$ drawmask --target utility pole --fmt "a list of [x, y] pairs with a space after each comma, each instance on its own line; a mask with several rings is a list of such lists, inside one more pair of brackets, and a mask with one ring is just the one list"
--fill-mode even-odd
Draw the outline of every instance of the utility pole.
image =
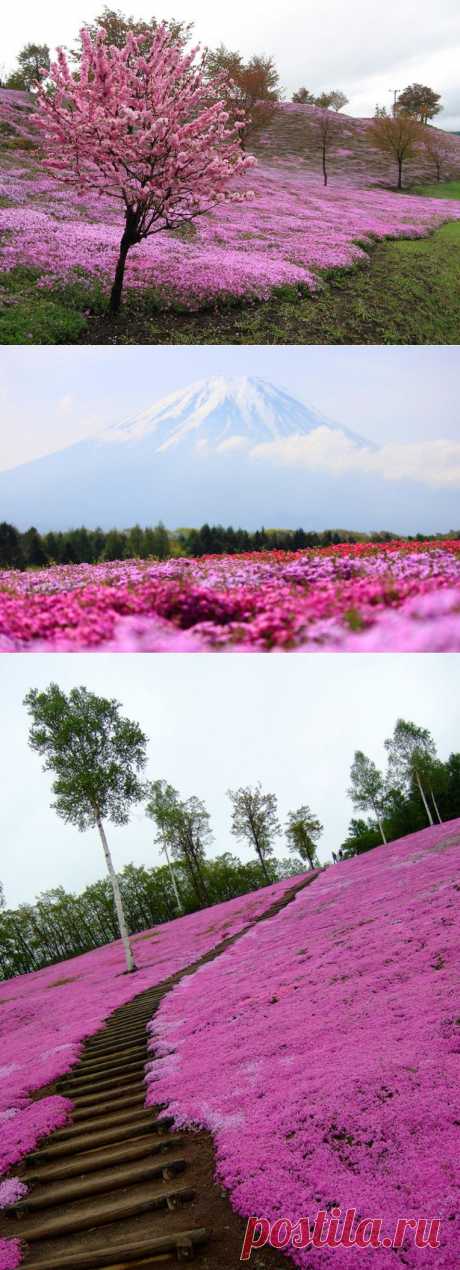
[[394, 89], [387, 90], [393, 94], [393, 103], [392, 112], [394, 118], [396, 114], [397, 97], [398, 99], [399, 88]]

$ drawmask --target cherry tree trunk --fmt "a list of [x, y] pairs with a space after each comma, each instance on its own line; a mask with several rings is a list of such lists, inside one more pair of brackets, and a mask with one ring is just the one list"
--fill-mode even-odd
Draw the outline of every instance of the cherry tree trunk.
[[137, 233], [138, 223], [138, 218], [136, 212], [129, 207], [126, 212], [125, 223], [125, 229], [121, 240], [118, 260], [110, 300], [109, 311], [111, 315], [116, 315], [120, 309], [127, 256], [130, 248], [138, 241]]

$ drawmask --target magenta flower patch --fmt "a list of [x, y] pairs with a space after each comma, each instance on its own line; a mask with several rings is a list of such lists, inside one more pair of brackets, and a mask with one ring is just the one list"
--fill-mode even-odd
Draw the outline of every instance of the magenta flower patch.
[[[408, 1236], [401, 1254], [379, 1249], [378, 1266], [435, 1267], [454, 1270], [460, 1245], [458, 1202], [459, 1121], [458, 1103], [459, 1009], [458, 1003], [460, 819], [430, 828], [327, 869], [277, 916], [253, 929], [218, 959], [184, 980], [164, 999], [151, 1026], [151, 1062], [148, 1102], [166, 1104], [178, 1127], [197, 1125], [213, 1132], [219, 1182], [228, 1189], [233, 1207], [243, 1216], [297, 1221], [322, 1209], [355, 1209], [360, 1217], [384, 1217], [385, 1233], [392, 1234], [399, 1217], [441, 1218], [439, 1250], [417, 1250]], [[375, 1251], [324, 1248], [319, 1253], [289, 1249], [293, 1262], [306, 1270], [318, 1260], [322, 1270], [356, 1266], [375, 1270]]]
[[355, 544], [293, 553], [278, 551], [151, 562], [135, 560], [94, 565], [57, 566], [34, 572], [0, 572], [0, 651], [102, 651], [133, 652], [286, 651], [401, 652], [460, 651], [460, 542], [450, 540], [428, 543], [393, 542], [382, 545]]

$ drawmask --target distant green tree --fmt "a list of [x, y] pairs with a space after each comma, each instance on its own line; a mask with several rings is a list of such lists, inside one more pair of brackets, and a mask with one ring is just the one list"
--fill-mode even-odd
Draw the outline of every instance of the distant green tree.
[[128, 823], [130, 807], [143, 798], [144, 788], [138, 776], [146, 764], [146, 738], [139, 725], [120, 715], [120, 705], [116, 700], [100, 697], [83, 687], [73, 688], [67, 696], [55, 682], [44, 691], [32, 689], [26, 694], [25, 703], [32, 720], [29, 735], [30, 747], [44, 758], [44, 769], [54, 772], [52, 787], [55, 798], [53, 807], [66, 823], [74, 824], [81, 832], [97, 826], [102, 844], [113, 893], [113, 897], [128, 971], [136, 969], [129, 940], [118, 880], [112, 861], [103, 823], [106, 818], [119, 825]]
[[422, 124], [426, 124], [442, 110], [441, 101], [441, 95], [428, 86], [417, 83], [413, 83], [401, 92], [396, 102], [396, 112], [412, 116]]
[[321, 108], [331, 109], [338, 112], [347, 104], [349, 99], [347, 97], [341, 90], [332, 90], [319, 94], [314, 100], [314, 104]]
[[263, 793], [260, 782], [255, 788], [241, 787], [236, 790], [227, 790], [232, 806], [232, 820], [231, 831], [238, 840], [244, 841], [255, 850], [267, 882], [272, 880], [267, 865], [274, 852], [274, 841], [281, 832], [281, 827], [278, 818], [276, 795], [269, 793]]
[[323, 832], [323, 826], [308, 805], [303, 805], [295, 811], [289, 813], [286, 829], [289, 850], [297, 854], [301, 861], [306, 862], [310, 869], [319, 867], [319, 861], [317, 855], [317, 848], [319, 840]]
[[386, 790], [384, 778], [372, 760], [367, 757], [362, 751], [358, 750], [355, 753], [350, 775], [351, 782], [348, 794], [355, 807], [359, 810], [372, 812], [378, 824], [383, 844], [387, 842], [383, 824], [386, 802]]
[[31, 526], [22, 536], [22, 550], [23, 560], [26, 567], [39, 567], [47, 563], [47, 557], [43, 547], [41, 538], [36, 528]]
[[385, 741], [385, 748], [388, 754], [389, 778], [401, 789], [408, 789], [412, 780], [416, 783], [428, 818], [429, 824], [433, 825], [433, 819], [426, 796], [424, 786], [425, 780], [436, 757], [436, 747], [429, 731], [403, 719], [398, 719], [392, 737]]
[[177, 791], [164, 780], [157, 780], [150, 783], [147, 787], [146, 815], [155, 822], [157, 830], [156, 840], [160, 850], [165, 856], [175, 896], [178, 912], [183, 913], [183, 904], [171, 858], [173, 846], [177, 838], [177, 812], [179, 800]]
[[20, 532], [12, 525], [3, 521], [0, 525], [0, 568], [20, 568], [23, 564], [23, 552]]
[[16, 68], [6, 81], [6, 87], [27, 91], [34, 88], [41, 81], [43, 73], [48, 73], [50, 68], [50, 50], [46, 44], [28, 43], [23, 48], [18, 55]]
[[295, 91], [292, 96], [292, 102], [300, 104], [315, 104], [315, 97], [313, 93], [304, 86]]

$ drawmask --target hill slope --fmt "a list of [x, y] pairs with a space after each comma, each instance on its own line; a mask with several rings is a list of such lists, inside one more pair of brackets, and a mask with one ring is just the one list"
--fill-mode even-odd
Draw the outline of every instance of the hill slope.
[[[327, 870], [281, 914], [249, 933], [211, 965], [203, 967], [166, 997], [155, 1020], [151, 1052], [165, 1057], [152, 1065], [149, 1102], [163, 1103], [178, 1125], [201, 1125], [213, 1132], [217, 1150], [219, 1180], [229, 1189], [234, 1207], [241, 1215], [296, 1220], [324, 1209], [356, 1210], [361, 1218], [383, 1218], [383, 1236], [392, 1239], [398, 1218], [442, 1218], [436, 1266], [453, 1270], [460, 1244], [460, 1223], [454, 1194], [460, 1142], [458, 1111], [458, 875], [460, 859], [460, 819], [419, 832]], [[416, 1249], [409, 1229], [402, 1254], [380, 1248], [378, 1266], [431, 1266], [434, 1252]], [[349, 1254], [321, 1248], [320, 1269], [349, 1266]], [[364, 1270], [375, 1270], [375, 1250], [362, 1248], [357, 1259]], [[291, 1251], [292, 1259], [305, 1270], [314, 1264], [310, 1251]]]

